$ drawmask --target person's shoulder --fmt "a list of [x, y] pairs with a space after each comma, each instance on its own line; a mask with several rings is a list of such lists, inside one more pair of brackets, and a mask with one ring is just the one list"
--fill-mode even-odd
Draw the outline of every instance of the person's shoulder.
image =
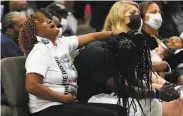
[[0, 32], [1, 38], [0, 40], [2, 41], [0, 42], [7, 43], [11, 42], [10, 38], [7, 36], [1, 33]]
[[91, 42], [86, 45], [86, 46], [91, 47], [91, 46], [96, 47], [101, 47], [107, 42], [105, 40], [101, 41], [103, 40], [98, 40]]
[[69, 45], [73, 43], [74, 41], [74, 43], [78, 43], [78, 37], [74, 35], [75, 36], [62, 36], [61, 38], [57, 38], [56, 42], [58, 45], [62, 44]]
[[99, 52], [103, 51], [105, 50], [103, 49], [106, 49], [105, 45], [106, 47], [105, 41], [94, 41], [86, 45], [85, 49], [87, 49], [91, 51]]
[[43, 54], [48, 53], [48, 48], [45, 44], [39, 43], [37, 45], [36, 43], [30, 53], [31, 54], [35, 53], [38, 54]]
[[62, 37], [57, 39], [57, 40], [65, 42], [63, 41], [72, 41], [72, 39], [77, 39], [77, 36], [73, 35], [74, 36], [62, 36]]
[[2, 34], [1, 33], [1, 37], [0, 41], [2, 46], [11, 46], [15, 44], [15, 43], [12, 39], [11, 41], [11, 37], [10, 39], [9, 37]]

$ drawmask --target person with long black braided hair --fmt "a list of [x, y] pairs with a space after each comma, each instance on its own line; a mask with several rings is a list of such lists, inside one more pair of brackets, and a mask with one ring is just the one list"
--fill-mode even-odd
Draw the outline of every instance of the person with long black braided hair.
[[[110, 30], [115, 31], [119, 30], [125, 33], [120, 35], [106, 41], [96, 41], [89, 44], [85, 46], [85, 47], [75, 59], [75, 65], [78, 71], [78, 86], [79, 84], [78, 93], [78, 99], [81, 101], [87, 102], [87, 101], [91, 102], [93, 101], [89, 98], [98, 93], [100, 97], [108, 95], [112, 92], [115, 92], [119, 98], [123, 98], [122, 106], [130, 110], [134, 108], [130, 108], [129, 104], [133, 103], [132, 104], [138, 107], [138, 105], [141, 107], [143, 103], [144, 105], [142, 108], [146, 113], [150, 110], [150, 104], [147, 103], [145, 106], [144, 100], [140, 101], [140, 99], [149, 98], [153, 98], [154, 92], [159, 94], [160, 92], [162, 98], [170, 89], [172, 93], [175, 92], [171, 86], [165, 86], [160, 89], [160, 91], [156, 90], [152, 90], [151, 85], [151, 68], [150, 49], [148, 39], [145, 39], [144, 35], [136, 31], [129, 31], [132, 30], [139, 30], [141, 25], [141, 20], [139, 14], [138, 5], [134, 2], [116, 2], [112, 7], [106, 19], [104, 26], [104, 31]], [[157, 100], [152, 99], [152, 106], [153, 110], [147, 115], [151, 115], [162, 116], [161, 105]], [[99, 98], [95, 97], [99, 100], [96, 102], [104, 103], [116, 103], [114, 99], [110, 99], [103, 101]], [[132, 102], [127, 98], [132, 97]], [[131, 113], [133, 116], [135, 111]], [[100, 94], [101, 93], [106, 93], [104, 94]], [[120, 100], [118, 103], [121, 103]]]

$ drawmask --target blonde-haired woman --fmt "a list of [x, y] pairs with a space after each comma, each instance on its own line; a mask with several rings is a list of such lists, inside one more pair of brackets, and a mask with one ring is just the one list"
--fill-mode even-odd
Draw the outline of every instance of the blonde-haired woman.
[[105, 21], [103, 30], [105, 31], [109, 30], [111, 31], [115, 31], [119, 30], [117, 31], [127, 32], [131, 29], [135, 30], [140, 28], [141, 24], [141, 19], [139, 14], [140, 12], [138, 8], [139, 8], [138, 4], [134, 2], [124, 2], [120, 1], [122, 2], [116, 2], [111, 8], [106, 19], [106, 21]]
[[[85, 49], [81, 51], [79, 55], [76, 57], [75, 61], [75, 65], [78, 71], [78, 86], [79, 84], [78, 92], [78, 96], [77, 96], [80, 101], [85, 101], [97, 103], [103, 103], [116, 104], [118, 100], [117, 96], [114, 96], [110, 94], [109, 93], [117, 91], [115, 89], [115, 84], [113, 84], [114, 76], [116, 75], [113, 75], [115, 71], [113, 66], [116, 65], [112, 62], [114, 62], [114, 57], [113, 51], [109, 48], [105, 48], [105, 46], [107, 42], [105, 41], [95, 41], [85, 46]], [[119, 1], [114, 4], [111, 8], [105, 21], [103, 31], [119, 31], [127, 33], [131, 30], [140, 30], [142, 23], [139, 13], [138, 5], [134, 2], [130, 2], [124, 1], [126, 2]], [[151, 113], [150, 110], [150, 103], [148, 99], [145, 105], [145, 100], [141, 100], [140, 103], [143, 107], [143, 109], [144, 113], [148, 116], [162, 116], [161, 104], [156, 100], [152, 100], [151, 105]], [[137, 101], [133, 100], [136, 105], [136, 109], [132, 107], [129, 108], [129, 116], [142, 116], [143, 114], [140, 109], [138, 105]], [[144, 91], [144, 93], [141, 92], [137, 90], [136, 92], [142, 99], [146, 97], [143, 96], [145, 92], [147, 98], [153, 98], [153, 93], [148, 91]], [[130, 62], [129, 60], [133, 60], [131, 58], [125, 62]], [[146, 54], [143, 56], [147, 58]], [[135, 97], [136, 96], [132, 96], [128, 95], [131, 97]], [[130, 102], [131, 100], [127, 98]], [[104, 93], [105, 94], [100, 94], [100, 93]]]

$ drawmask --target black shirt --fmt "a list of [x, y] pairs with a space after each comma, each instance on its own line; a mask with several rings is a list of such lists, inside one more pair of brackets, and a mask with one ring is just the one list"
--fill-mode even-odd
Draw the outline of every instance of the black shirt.
[[181, 51], [176, 54], [171, 55], [167, 60], [166, 58], [166, 60], [172, 69], [175, 69], [179, 64], [183, 63], [183, 50]]
[[94, 41], [85, 46], [84, 50], [80, 52], [79, 56], [76, 57], [75, 62], [75, 66], [78, 72], [78, 100], [81, 101], [87, 102], [90, 97], [97, 94], [104, 93], [110, 93], [110, 92], [107, 87], [106, 83], [108, 79], [113, 73], [113, 69], [114, 64], [113, 61], [113, 56], [112, 52], [105, 47], [105, 41]]

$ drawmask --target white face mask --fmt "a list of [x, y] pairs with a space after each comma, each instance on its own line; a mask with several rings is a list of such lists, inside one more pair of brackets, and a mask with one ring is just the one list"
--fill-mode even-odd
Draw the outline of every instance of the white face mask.
[[162, 23], [162, 18], [160, 13], [152, 14], [153, 13], [149, 13], [145, 15], [149, 16], [149, 20], [144, 22], [149, 25], [151, 27], [156, 30], [159, 29]]
[[67, 24], [68, 26], [67, 21], [67, 20], [63, 18], [62, 17], [61, 21], [62, 30], [64, 33], [67, 28]]

